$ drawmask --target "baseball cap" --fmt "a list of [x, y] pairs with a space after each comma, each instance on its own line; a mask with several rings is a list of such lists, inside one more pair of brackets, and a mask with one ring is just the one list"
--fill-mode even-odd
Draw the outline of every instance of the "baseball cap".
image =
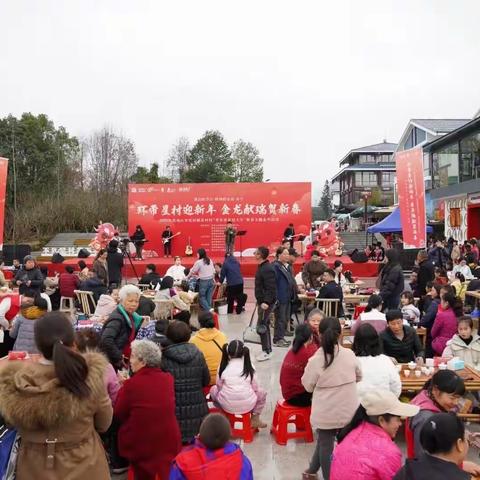
[[362, 394], [360, 401], [361, 405], [365, 408], [367, 415], [372, 416], [387, 414], [395, 415], [401, 417], [411, 417], [415, 415], [419, 412], [420, 408], [417, 406], [401, 402], [392, 392], [384, 390], [372, 390]]

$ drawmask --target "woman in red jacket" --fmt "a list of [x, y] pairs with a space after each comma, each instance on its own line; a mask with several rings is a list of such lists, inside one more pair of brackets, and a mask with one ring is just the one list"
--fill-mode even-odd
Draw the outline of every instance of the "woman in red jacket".
[[117, 398], [114, 414], [121, 424], [118, 435], [118, 441], [120, 454], [130, 461], [135, 474], [135, 480], [154, 480], [156, 475], [163, 479], [168, 479], [172, 461], [181, 450], [181, 440], [180, 431], [175, 414], [175, 397], [173, 376], [160, 370], [161, 360], [161, 351], [156, 344], [148, 340], [135, 340], [132, 344], [130, 360], [130, 367], [134, 373], [133, 377], [126, 381]]
[[308, 323], [298, 325], [295, 331], [295, 336], [292, 347], [288, 352], [282, 364], [280, 375], [280, 381], [282, 394], [287, 403], [296, 406], [311, 406], [312, 393], [306, 391], [301, 383], [301, 379], [304, 373], [305, 367], [310, 357], [317, 351], [318, 347], [313, 341], [312, 330]]

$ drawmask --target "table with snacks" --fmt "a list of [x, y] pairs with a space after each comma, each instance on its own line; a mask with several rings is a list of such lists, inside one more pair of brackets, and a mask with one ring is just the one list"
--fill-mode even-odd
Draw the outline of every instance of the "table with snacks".
[[[439, 370], [439, 367], [432, 367], [413, 365], [414, 361], [409, 364], [400, 364], [396, 366], [399, 371], [402, 387], [402, 392], [417, 392], [421, 390], [426, 382], [430, 379], [435, 372]], [[480, 391], [480, 373], [471, 367], [467, 366], [460, 370], [456, 370], [457, 374], [465, 380], [465, 387], [467, 391]]]
[[[351, 328], [352, 321], [347, 321], [343, 327], [342, 326], [342, 344], [344, 347], [351, 348], [352, 343], [353, 339], [353, 334]], [[427, 329], [423, 327], [417, 327], [416, 332], [425, 348], [427, 333]]]

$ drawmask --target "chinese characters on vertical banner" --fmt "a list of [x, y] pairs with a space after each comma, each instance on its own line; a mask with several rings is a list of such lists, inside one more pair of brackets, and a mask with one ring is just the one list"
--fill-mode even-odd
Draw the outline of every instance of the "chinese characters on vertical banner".
[[426, 222], [425, 199], [425, 191], [423, 171], [423, 156], [421, 147], [395, 153], [397, 177], [398, 196], [401, 218], [404, 248], [426, 248]]
[[4, 225], [5, 211], [5, 201], [7, 180], [8, 168], [8, 159], [0, 157], [0, 248], [3, 248]]

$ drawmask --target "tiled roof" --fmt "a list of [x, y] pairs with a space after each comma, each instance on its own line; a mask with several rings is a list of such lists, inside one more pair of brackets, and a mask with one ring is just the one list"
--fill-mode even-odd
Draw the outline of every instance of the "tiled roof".
[[397, 144], [388, 142], [384, 142], [380, 143], [371, 145], [350, 150], [342, 159], [339, 164], [341, 165], [348, 159], [351, 154], [358, 153], [392, 153], [396, 150]]
[[412, 119], [411, 122], [417, 124], [417, 125], [433, 132], [436, 134], [443, 134], [448, 133], [462, 126], [471, 121], [471, 119]]

